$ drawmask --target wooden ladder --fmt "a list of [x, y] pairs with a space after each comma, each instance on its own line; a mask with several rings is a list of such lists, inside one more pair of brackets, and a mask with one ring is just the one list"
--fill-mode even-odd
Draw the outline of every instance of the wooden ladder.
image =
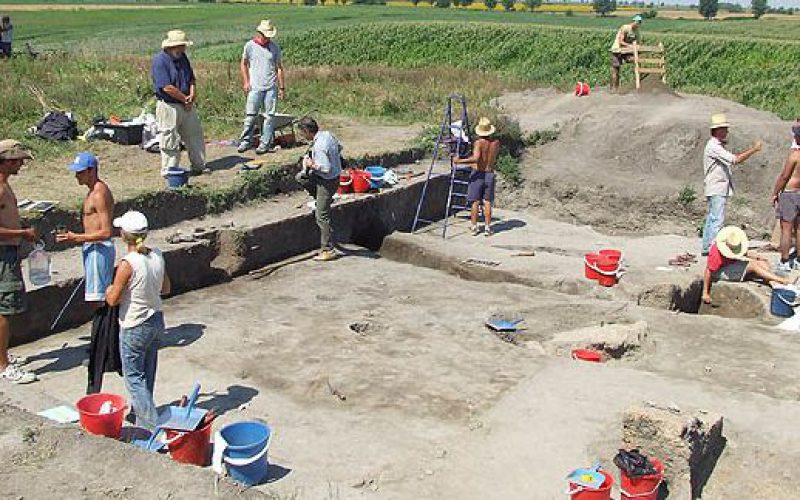
[[636, 89], [640, 89], [641, 85], [642, 75], [653, 74], [661, 75], [662, 82], [666, 84], [666, 64], [665, 53], [663, 43], [659, 43], [657, 46], [650, 46], [633, 44], [634, 65]]

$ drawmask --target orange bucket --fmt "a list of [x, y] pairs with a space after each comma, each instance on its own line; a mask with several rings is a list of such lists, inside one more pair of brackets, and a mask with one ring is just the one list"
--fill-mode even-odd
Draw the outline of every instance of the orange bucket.
[[[105, 393], [98, 393], [85, 396], [79, 399], [76, 404], [76, 408], [79, 413], [81, 426], [89, 433], [117, 439], [120, 437], [124, 416], [127, 405], [125, 398], [121, 396]], [[101, 408], [106, 402], [110, 403], [112, 410], [108, 413], [100, 413]]]
[[202, 466], [207, 466], [210, 462], [212, 420], [201, 427], [195, 430], [187, 432], [182, 432], [171, 430], [166, 430], [167, 442], [168, 447], [171, 457], [177, 462]]
[[599, 254], [593, 253], [588, 253], [584, 255], [585, 275], [586, 278], [592, 280], [596, 280], [600, 278], [600, 274], [596, 270], [599, 257]]
[[575, 88], [574, 95], [579, 97], [584, 96], [588, 96], [590, 93], [590, 87], [588, 83], [582, 82], [577, 82]]
[[655, 474], [632, 478], [627, 476], [623, 470], [620, 470], [620, 491], [622, 500], [657, 500], [661, 483], [663, 480], [664, 465], [657, 459], [651, 457], [650, 460], [656, 470]]
[[365, 193], [369, 191], [371, 186], [370, 181], [371, 177], [370, 173], [364, 170], [356, 169], [351, 170], [352, 184], [352, 188], [355, 193]]
[[336, 193], [340, 194], [351, 193], [353, 190], [353, 180], [351, 174], [348, 172], [342, 172], [339, 177], [339, 186]]

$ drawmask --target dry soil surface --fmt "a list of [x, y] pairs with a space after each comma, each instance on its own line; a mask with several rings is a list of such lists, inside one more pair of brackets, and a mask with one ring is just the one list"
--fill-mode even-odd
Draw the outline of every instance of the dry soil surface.
[[[736, 194], [729, 202], [728, 222], [746, 225], [752, 236], [760, 237], [772, 230], [775, 214], [770, 201], [772, 189], [791, 145], [791, 123], [782, 121], [773, 115], [718, 98], [673, 93], [654, 84], [648, 92], [611, 94], [603, 90], [594, 91], [590, 96], [580, 98], [550, 89], [541, 89], [506, 95], [498, 100], [499, 106], [510, 116], [517, 119], [525, 132], [557, 128], [560, 132], [556, 141], [530, 151], [523, 158], [522, 167], [525, 183], [520, 189], [507, 189], [502, 192], [498, 205], [536, 211], [558, 219], [587, 224], [613, 232], [632, 232], [695, 234], [705, 215], [702, 160], [704, 146], [709, 137], [710, 115], [725, 112], [732, 124], [729, 147], [739, 153], [760, 138], [766, 145], [762, 152], [734, 169]], [[680, 196], [683, 190], [691, 190], [695, 195], [692, 202]]]

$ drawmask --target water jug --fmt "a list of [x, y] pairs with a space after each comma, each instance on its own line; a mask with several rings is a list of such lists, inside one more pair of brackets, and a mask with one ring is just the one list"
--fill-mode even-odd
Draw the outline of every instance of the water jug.
[[29, 279], [34, 286], [43, 286], [49, 284], [51, 280], [50, 257], [44, 249], [44, 244], [41, 241], [34, 246], [34, 250], [28, 255], [28, 261]]

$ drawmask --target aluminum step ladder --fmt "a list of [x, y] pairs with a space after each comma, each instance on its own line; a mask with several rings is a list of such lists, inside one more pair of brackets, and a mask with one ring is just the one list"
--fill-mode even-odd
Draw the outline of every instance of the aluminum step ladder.
[[[444, 116], [433, 151], [431, 161], [419, 200], [411, 232], [415, 233], [421, 224], [434, 224], [438, 221], [422, 219], [420, 215], [426, 199], [429, 184], [437, 161], [440, 157], [442, 148], [446, 148], [450, 165], [448, 198], [442, 222], [442, 237], [445, 239], [449, 218], [462, 210], [468, 210], [467, 199], [467, 193], [468, 181], [471, 168], [467, 166], [458, 165], [453, 162], [453, 155], [463, 157], [469, 154], [471, 147], [469, 136], [470, 131], [466, 100], [464, 96], [459, 94], [451, 94], [447, 99]], [[454, 109], [459, 112], [459, 120], [453, 121]]]

